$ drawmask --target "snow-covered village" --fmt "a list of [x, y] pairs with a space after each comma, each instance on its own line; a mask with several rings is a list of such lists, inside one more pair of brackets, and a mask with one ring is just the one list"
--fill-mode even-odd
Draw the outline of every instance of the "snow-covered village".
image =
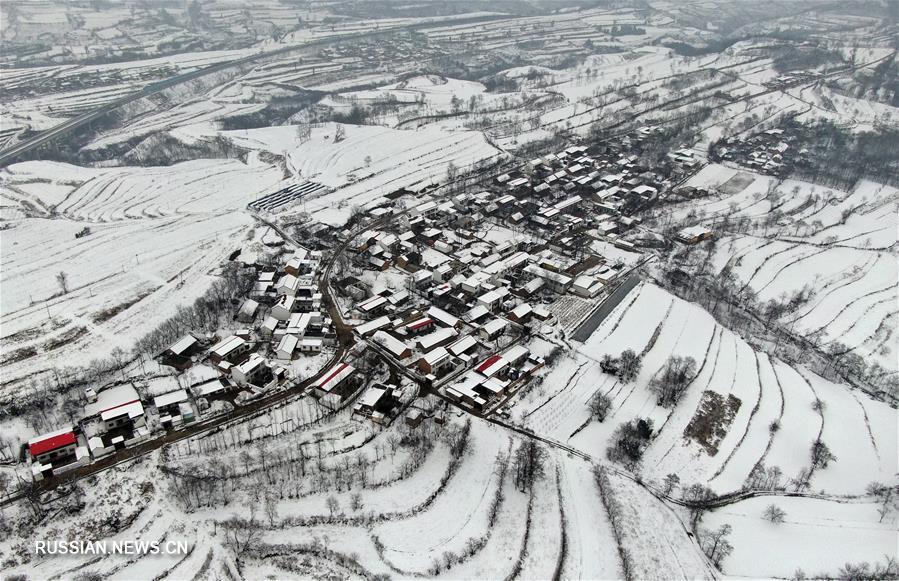
[[886, 0], [710, 0], [702, 2], [635, 0], [396, 2], [174, 0], [5, 0], [0, 9], [0, 580], [313, 579], [899, 579], [899, 254], [899, 4]]

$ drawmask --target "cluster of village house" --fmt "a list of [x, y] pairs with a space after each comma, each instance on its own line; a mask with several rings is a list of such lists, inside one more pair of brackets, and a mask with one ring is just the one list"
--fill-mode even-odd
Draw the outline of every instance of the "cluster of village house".
[[[190, 387], [156, 395], [149, 401], [143, 401], [132, 382], [99, 390], [87, 389], [84, 417], [76, 425], [32, 438], [26, 443], [33, 477], [38, 480], [50, 474], [65, 472], [121, 449], [144, 441], [160, 430], [174, 429], [192, 422], [218, 399], [238, 403], [255, 398], [281, 385], [289, 378], [291, 361], [304, 354], [315, 354], [337, 343], [329, 317], [322, 310], [322, 301], [317, 285], [321, 254], [300, 248], [278, 272], [269, 268], [260, 271], [249, 297], [242, 303], [235, 317], [238, 325], [247, 325], [221, 336], [188, 333], [156, 356], [160, 364], [182, 371], [199, 363], [214, 370], [206, 380]], [[340, 364], [313, 384], [312, 388], [327, 404], [331, 395], [344, 395], [354, 382], [352, 365]]]
[[[148, 421], [148, 415], [143, 401], [132, 383], [124, 383], [96, 392], [91, 387], [86, 391], [87, 402], [84, 408], [84, 414], [77, 426], [71, 426], [32, 438], [27, 443], [33, 479], [40, 480], [51, 474], [56, 474], [87, 464], [93, 459], [101, 458], [119, 449], [137, 444], [151, 437], [154, 427]], [[168, 418], [168, 423], [176, 416], [179, 422], [192, 422], [197, 409], [184, 390], [155, 397], [156, 419]]]
[[[385, 221], [396, 209], [384, 205], [369, 212], [372, 223], [389, 224], [363, 232], [352, 243], [357, 268], [386, 273], [375, 280], [405, 280], [405, 284], [369, 284], [370, 277], [349, 276], [338, 282], [339, 291], [350, 299], [352, 312], [359, 322], [355, 332], [376, 347], [384, 356], [419, 374], [419, 378], [455, 401], [477, 412], [494, 411], [542, 365], [542, 360], [529, 354], [526, 337], [554, 320], [549, 305], [565, 294], [595, 300], [621, 274], [623, 262], [611, 262], [590, 247], [600, 240], [628, 253], [638, 251], [620, 235], [640, 224], [631, 214], [653, 202], [668, 182], [638, 166], [636, 156], [627, 154], [627, 144], [606, 146], [594, 152], [580, 145], [534, 160], [515, 171], [498, 176], [490, 190], [438, 199], [419, 199], [417, 205]], [[694, 170], [700, 163], [690, 149], [671, 153], [672, 163], [681, 174]], [[693, 244], [712, 235], [706, 228], [696, 227], [680, 232], [680, 241]], [[640, 141], [652, 130], [644, 129], [632, 138]]]
[[[425, 199], [380, 227], [363, 232], [352, 243], [357, 268], [385, 272], [384, 280], [404, 280], [405, 284], [368, 284], [365, 277], [347, 276], [336, 287], [351, 301], [351, 311], [360, 322], [355, 331], [386, 356], [412, 370], [451, 399], [478, 412], [495, 409], [543, 363], [529, 353], [524, 338], [554, 321], [548, 304], [567, 294], [594, 300], [620, 275], [623, 262], [612, 263], [590, 248], [598, 239], [627, 252], [636, 252], [635, 246], [620, 236], [640, 223], [631, 214], [654, 200], [664, 185], [655, 174], [638, 168], [635, 156], [611, 149], [590, 153], [586, 147], [574, 146], [557, 153], [533, 160], [517, 171], [498, 176], [490, 190], [459, 194], [446, 199]], [[371, 220], [381, 220], [396, 210], [381, 206], [370, 212]], [[693, 163], [692, 154], [683, 153], [686, 163]], [[515, 236], [524, 231], [532, 236]]]
[[[351, 242], [355, 264], [363, 269], [398, 274], [405, 283], [399, 288], [374, 285], [349, 275], [335, 285], [349, 306], [361, 342], [460, 404], [479, 412], [496, 409], [543, 364], [542, 359], [531, 355], [523, 339], [553, 320], [548, 304], [567, 294], [594, 300], [621, 274], [622, 262], [612, 264], [590, 248], [599, 239], [629, 253], [637, 249], [619, 236], [640, 223], [630, 214], [652, 202], [667, 182], [636, 164], [636, 157], [610, 147], [594, 153], [575, 145], [496, 178], [493, 189], [476, 193], [463, 193], [446, 200], [427, 199], [387, 223], [391, 226], [366, 231]], [[218, 398], [238, 403], [260, 396], [286, 382], [294, 358], [319, 353], [336, 344], [336, 335], [318, 289], [322, 252], [300, 249], [279, 270], [261, 269], [249, 297], [241, 304], [235, 319], [246, 327], [218, 336], [185, 335], [157, 356], [159, 363], [182, 371], [200, 361], [216, 370], [215, 379], [154, 397], [147, 410], [133, 385], [127, 383], [88, 393], [84, 417], [77, 425], [30, 439], [28, 449], [34, 479], [71, 469], [151, 437], [154, 432], [190, 423]], [[362, 377], [350, 363], [342, 360], [323, 372], [311, 385], [312, 393], [327, 407], [336, 408], [361, 389]], [[370, 385], [354, 404], [354, 413], [382, 423], [396, 408], [395, 386]], [[712, 235], [709, 230], [696, 226], [678, 234], [682, 242], [695, 243]], [[684, 169], [697, 166], [692, 151], [681, 149], [671, 158]], [[526, 230], [532, 236], [486, 236], [485, 227], [513, 233]], [[368, 214], [373, 222], [395, 212], [391, 207], [377, 207]], [[414, 426], [421, 418], [415, 410], [405, 419]]]
[[801, 159], [808, 154], [808, 149], [801, 149], [797, 151], [791, 149], [791, 143], [795, 141], [795, 136], [785, 135], [785, 130], [781, 128], [772, 128], [753, 135], [745, 139], [730, 139], [718, 144], [716, 152], [721, 159], [735, 162], [759, 172], [774, 175], [780, 175], [786, 164], [792, 161], [790, 157]]

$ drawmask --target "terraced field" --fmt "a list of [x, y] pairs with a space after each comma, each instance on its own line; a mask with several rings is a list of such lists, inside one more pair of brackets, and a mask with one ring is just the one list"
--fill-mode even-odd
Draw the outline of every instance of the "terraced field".
[[[603, 460], [614, 428], [637, 417], [653, 419], [655, 432], [642, 461], [642, 472], [647, 479], [661, 481], [668, 473], [676, 473], [684, 484], [707, 483], [720, 494], [741, 489], [755, 466], [780, 467], [784, 484], [810, 464], [810, 445], [819, 438], [829, 446], [838, 460], [826, 468], [813, 471], [809, 488], [836, 494], [861, 494], [869, 480], [888, 480], [896, 469], [896, 429], [893, 409], [857, 390], [827, 381], [804, 368], [793, 367], [757, 351], [731, 331], [719, 325], [699, 307], [683, 301], [646, 282], [635, 289], [576, 351], [549, 371], [539, 390], [531, 392], [513, 407], [514, 419], [537, 433], [568, 444]], [[657, 406], [657, 395], [648, 388], [651, 380], [659, 373], [670, 355], [694, 358], [697, 369], [683, 398], [671, 409]], [[719, 426], [720, 433], [712, 448], [689, 436], [690, 425], [709, 391], [724, 399], [734, 397], [739, 404], [733, 417]], [[616, 356], [628, 348], [643, 356], [642, 368], [635, 382], [625, 384], [600, 370], [599, 361], [606, 353]], [[605, 422], [590, 421], [588, 402], [598, 391], [609, 396], [614, 403]], [[778, 422], [779, 430], [771, 431], [771, 423]], [[867, 480], [859, 480], [855, 475], [864, 473]]]
[[479, 131], [444, 131], [433, 126], [419, 130], [397, 130], [375, 126], [341, 125], [345, 138], [335, 142], [336, 124], [330, 123], [312, 129], [308, 139], [299, 138], [297, 127], [290, 126], [221, 133], [240, 147], [277, 154], [287, 153], [285, 162], [290, 174], [328, 186], [334, 190], [326, 195], [304, 199], [304, 209], [322, 223], [343, 224], [354, 206], [364, 207], [401, 188], [416, 190], [444, 179], [450, 163], [461, 169], [476, 163], [499, 159], [503, 154], [488, 143]]
[[[2, 393], [7, 397], [26, 386], [21, 379], [28, 377], [40, 381], [51, 365], [86, 365], [91, 359], [106, 356], [115, 346], [128, 346], [155, 326], [154, 320], [202, 294], [231, 253], [253, 241], [247, 238], [253, 223], [244, 206], [282, 181], [280, 172], [265, 164], [248, 165], [237, 161], [202, 160], [162, 168], [94, 169], [40, 162], [13, 165], [3, 172], [0, 196], [19, 213], [3, 233], [2, 347], [5, 360]], [[64, 293], [55, 274], [65, 271], [67, 280]], [[89, 235], [75, 237], [87, 227]]]
[[[298, 429], [273, 435], [271, 429], [255, 430], [276, 424], [268, 414], [230, 426], [226, 431], [187, 440], [149, 459], [101, 475], [96, 491], [123, 478], [136, 484], [159, 468], [167, 475], [152, 486], [133, 486], [131, 517], [117, 528], [115, 539], [138, 533], [149, 542], [177, 538], [191, 543], [191, 553], [160, 558], [134, 556], [96, 561], [88, 556], [32, 561], [28, 571], [45, 577], [68, 576], [83, 570], [145, 578], [194, 574], [207, 579], [227, 571], [251, 578], [264, 574], [288, 576], [323, 570], [352, 575], [433, 576], [448, 578], [552, 577], [555, 573], [578, 578], [618, 577], [621, 569], [613, 535], [589, 464], [548, 449], [544, 473], [528, 491], [517, 488], [512, 457], [522, 440], [484, 422], [456, 417], [442, 427], [428, 421], [414, 431], [397, 424], [383, 431], [351, 420], [348, 412], [327, 412]], [[256, 551], [235, 553], [227, 532], [230, 523], [251, 521], [258, 531]], [[655, 564], [691, 578], [708, 576], [703, 566], [675, 566], [673, 554], [653, 559]], [[667, 534], [672, 551], [699, 554], [684, 530], [673, 527]], [[89, 495], [83, 517], [74, 517], [73, 526], [86, 521], [94, 504], [104, 502], [105, 494]], [[616, 494], [640, 496], [631, 480], [617, 479]], [[661, 518], [677, 519], [660, 504]], [[346, 472], [347, 463], [364, 469]], [[642, 543], [636, 533], [627, 542]], [[268, 489], [268, 498], [253, 492]], [[649, 495], [640, 501], [658, 502]], [[204, 493], [191, 493], [199, 485]]]
[[[760, 302], [783, 299], [803, 290], [809, 293], [808, 301], [780, 318], [783, 325], [814, 340], [825, 349], [838, 353], [853, 352], [894, 374], [898, 371], [894, 349], [898, 310], [896, 304], [896, 281], [899, 277], [895, 216], [899, 203], [899, 189], [863, 180], [851, 193], [791, 180], [778, 183], [771, 178], [743, 171], [752, 181], [739, 191], [729, 192], [690, 206], [699, 213], [701, 223], [717, 228], [726, 214], [732, 224], [743, 217], [751, 221], [747, 231], [724, 226], [713, 261], [720, 273], [726, 266], [736, 275], [741, 285], [752, 290]], [[711, 164], [690, 180], [689, 184], [717, 189], [738, 173], [735, 169]], [[782, 217], [776, 224], [765, 223], [766, 217], [777, 210]], [[675, 209], [675, 215], [686, 216], [685, 209]]]

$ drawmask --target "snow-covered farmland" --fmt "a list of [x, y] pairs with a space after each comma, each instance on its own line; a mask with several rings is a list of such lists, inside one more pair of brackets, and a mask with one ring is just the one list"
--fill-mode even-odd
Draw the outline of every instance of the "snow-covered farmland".
[[[897, 324], [896, 287], [899, 271], [895, 249], [897, 241], [895, 218], [899, 203], [899, 189], [863, 180], [851, 193], [793, 180], [778, 182], [772, 178], [715, 164], [705, 167], [687, 183], [721, 193], [708, 199], [676, 207], [674, 216], [685, 219], [693, 211], [698, 221], [720, 231], [714, 263], [721, 270], [728, 267], [744, 285], [752, 289], [760, 301], [780, 300], [804, 289], [811, 291], [808, 301], [782, 318], [782, 324], [821, 343], [822, 347], [840, 352], [851, 350], [890, 371], [896, 372], [895, 329]], [[726, 215], [732, 224], [743, 218], [750, 220], [748, 232], [721, 225]], [[780, 218], [776, 223], [770, 223], [770, 216], [778, 211]]]
[[[632, 290], [583, 345], [550, 369], [539, 388], [528, 393], [514, 408], [515, 419], [534, 431], [587, 452], [602, 461], [612, 433], [619, 424], [639, 417], [653, 420], [656, 434], [643, 459], [643, 472], [646, 478], [660, 480], [667, 474], [676, 472], [684, 483], [707, 483], [719, 493], [740, 490], [755, 465], [779, 466], [785, 479], [793, 478], [810, 465], [810, 445], [819, 437], [832, 449], [838, 460], [814, 472], [809, 488], [837, 494], [858, 494], [868, 483], [857, 478], [862, 473], [870, 480], [888, 480], [897, 470], [897, 429], [892, 408], [844, 385], [834, 384], [801, 367], [797, 369], [757, 351], [733, 332], [717, 324], [705, 310], [680, 299], [651, 284], [644, 283]], [[697, 370], [686, 393], [673, 409], [661, 408], [649, 385], [671, 355], [694, 358]], [[626, 384], [600, 370], [599, 361], [605, 353], [616, 356], [628, 348], [643, 356], [643, 366], [635, 382]], [[591, 421], [588, 402], [599, 391], [611, 397], [613, 406], [604, 422]], [[724, 417], [708, 417], [704, 406], [714, 399], [731, 403]], [[710, 424], [710, 430], [697, 433], [691, 426]], [[777, 422], [781, 429], [772, 432], [771, 422]]]
[[312, 128], [308, 139], [300, 139], [296, 126], [286, 126], [247, 130], [220, 132], [241, 148], [270, 152], [284, 157], [288, 171], [296, 177], [323, 184], [335, 190], [327, 195], [303, 201], [303, 209], [322, 222], [339, 225], [346, 221], [353, 206], [363, 207], [401, 188], [419, 189], [427, 185], [441, 183], [445, 178], [449, 164], [464, 168], [480, 161], [497, 159], [502, 154], [485, 140], [482, 133], [474, 131], [446, 131], [433, 127], [404, 131], [375, 126], [340, 125], [346, 136], [335, 143], [336, 124], [331, 123]]
[[[104, 357], [116, 346], [126, 349], [164, 317], [203, 293], [229, 254], [245, 246], [254, 220], [242, 209], [249, 201], [281, 182], [281, 171], [271, 165], [258, 163], [210, 160], [188, 162], [168, 167], [91, 169], [41, 162], [14, 165], [3, 172], [0, 192], [5, 202], [19, 209], [19, 215], [1, 235], [3, 249], [2, 337], [4, 358], [4, 398], [10, 395], [11, 384], [31, 374], [44, 372], [51, 366], [84, 365], [93, 358]], [[66, 273], [66, 289], [62, 288], [56, 274]], [[75, 238], [86, 227], [91, 233]]]
[[[723, 569], [726, 574], [746, 578], [791, 577], [799, 568], [807, 574], [836, 574], [839, 568], [848, 563], [876, 563], [896, 554], [896, 520], [895, 513], [881, 522], [876, 503], [860, 500], [848, 501], [772, 496], [749, 499], [710, 512], [704, 518], [704, 524], [714, 528], [728, 523], [733, 529], [730, 539], [735, 551], [726, 560]], [[783, 523], [773, 523], [765, 518], [766, 508], [772, 503], [786, 513]]]
[[327, 98], [320, 103], [337, 108], [348, 108], [354, 105], [365, 105], [371, 103], [390, 102], [406, 106], [414, 106], [413, 110], [417, 116], [435, 115], [439, 112], [447, 113], [461, 109], [467, 110], [472, 99], [481, 107], [489, 109], [504, 99], [508, 102], [509, 96], [496, 93], [488, 93], [481, 83], [431, 75], [414, 77], [376, 89], [353, 91], [341, 93], [337, 99]]
[[[6, 563], [10, 572], [26, 570], [32, 575], [65, 577], [85, 568], [111, 574], [143, 578], [232, 570], [247, 578], [269, 573], [281, 577], [334, 569], [403, 577], [424, 575], [445, 578], [503, 578], [517, 571], [522, 578], [615, 578], [621, 576], [620, 555], [589, 463], [547, 448], [544, 473], [529, 491], [516, 486], [513, 455], [524, 440], [496, 425], [452, 415], [444, 426], [430, 421], [413, 431], [397, 422], [385, 428], [350, 420], [349, 413], [314, 411], [315, 404], [299, 400], [271, 413], [235, 423], [220, 433], [193, 437], [164, 451], [100, 474], [89, 488], [84, 509], [54, 521], [75, 531], [94, 523], [91, 539], [127, 538], [130, 534], [151, 541], [174, 539], [191, 543], [190, 554], [152, 558], [139, 555], [93, 560], [91, 554], [39, 559], [25, 553]], [[668, 571], [680, 578], [712, 577], [676, 515], [631, 480], [616, 477], [614, 493], [647, 509], [658, 530], [653, 538], [673, 549], [649, 556], [640, 519], [626, 518], [634, 529], [623, 539], [633, 555], [640, 555], [642, 571]], [[260, 552], [237, 552], [225, 531], [232, 518], [255, 519]], [[185, 491], [193, 476], [215, 474], [217, 493], [195, 496]], [[297, 418], [302, 424], [283, 431], [285, 418]], [[365, 467], [351, 475], [344, 469], [348, 461]], [[119, 525], [111, 525], [111, 506], [120, 511]], [[337, 483], [349, 476], [355, 483], [349, 487]], [[49, 522], [31, 532], [44, 535]]]

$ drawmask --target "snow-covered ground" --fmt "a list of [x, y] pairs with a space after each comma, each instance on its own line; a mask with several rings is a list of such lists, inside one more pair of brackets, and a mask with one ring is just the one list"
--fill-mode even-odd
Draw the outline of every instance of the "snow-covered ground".
[[[31, 162], [10, 166], [0, 176], [0, 197], [20, 213], [0, 235], [3, 247], [2, 340], [4, 358], [13, 358], [20, 349], [35, 349], [34, 355], [4, 364], [3, 389], [7, 397], [20, 388], [20, 378], [33, 376], [37, 379], [51, 367], [84, 366], [92, 359], [107, 357], [116, 346], [129, 351], [136, 340], [177, 309], [202, 294], [231, 253], [249, 244], [254, 221], [244, 209], [246, 204], [282, 181], [279, 169], [251, 160], [247, 164], [236, 160], [198, 160], [167, 167], [91, 169], [46, 162]], [[60, 271], [66, 274], [66, 293], [57, 278]], [[74, 237], [85, 227], [90, 229], [88, 236]]]
[[[897, 324], [896, 287], [899, 271], [895, 249], [897, 238], [895, 218], [899, 205], [899, 189], [863, 180], [852, 193], [792, 180], [777, 183], [773, 178], [712, 163], [688, 181], [688, 185], [720, 191], [721, 195], [676, 207], [675, 217], [684, 217], [691, 211], [699, 212], [699, 221], [715, 229], [724, 215], [730, 215], [732, 220], [745, 217], [756, 222], [747, 233], [729, 230], [721, 232], [714, 263], [720, 269], [728, 266], [743, 284], [752, 289], [760, 301], [778, 300], [807, 288], [813, 292], [809, 301], [784, 317], [782, 322], [794, 331], [816, 339], [825, 348], [839, 344], [892, 372], [897, 371], [894, 330]], [[775, 209], [784, 213], [778, 224], [766, 225], [761, 222]]]
[[[708, 513], [703, 522], [714, 529], [726, 523], [734, 529], [728, 539], [734, 547], [734, 553], [726, 559], [723, 569], [726, 574], [744, 578], [791, 577], [800, 569], [807, 574], [836, 573], [839, 568], [848, 563], [882, 563], [886, 557], [896, 557], [896, 513], [881, 522], [875, 503], [864, 501], [838, 501], [808, 498], [774, 497], [749, 499]], [[783, 523], [773, 523], [764, 518], [766, 509], [771, 503], [786, 512]]]
[[[70, 495], [47, 499], [47, 515], [35, 526], [26, 502], [3, 508], [0, 523], [0, 569], [32, 578], [74, 578], [83, 573], [130, 579], [347, 578], [612, 579], [625, 575], [622, 551], [630, 555], [636, 578], [788, 577], [797, 569], [832, 573], [847, 561], [875, 561], [895, 552], [896, 512], [882, 519], [864, 489], [873, 480], [895, 485], [899, 452], [896, 409], [861, 392], [767, 355], [693, 305], [646, 281], [635, 287], [584, 343], [565, 344], [565, 337], [596, 305], [570, 293], [547, 305], [560, 326], [543, 325], [529, 346], [536, 357], [562, 345], [562, 355], [511, 403], [512, 422], [546, 439], [542, 474], [528, 491], [516, 486], [516, 452], [528, 436], [467, 414], [432, 397], [418, 398], [427, 419], [413, 430], [399, 417], [388, 427], [326, 408], [310, 397], [297, 397], [78, 482]], [[432, 26], [401, 37], [387, 52], [359, 37], [286, 53], [184, 85], [127, 108], [128, 121], [89, 142], [86, 157], [102, 156], [144, 137], [170, 138], [195, 155], [214, 140], [231, 142], [240, 159], [199, 159], [162, 167], [129, 167], [108, 159], [87, 167], [44, 161], [14, 164], [0, 171], [0, 372], [0, 401], [28, 397], [68, 369], [131, 347], [137, 339], [205, 291], [234, 252], [249, 261], [278, 235], [247, 212], [247, 204], [296, 182], [312, 181], [325, 187], [266, 218], [315, 221], [341, 227], [355, 211], [383, 203], [386, 195], [444, 183], [448, 168], [511, 160], [509, 153], [560, 135], [593, 144], [598, 129], [615, 135], [641, 125], [666, 128], [711, 104], [712, 111], [680, 136], [700, 154], [723, 135], [744, 134], [789, 115], [801, 120], [826, 119], [855, 132], [895, 125], [895, 107], [846, 95], [834, 88], [862, 70], [783, 90], [767, 90], [780, 71], [760, 40], [744, 40], [714, 54], [683, 58], [665, 44], [717, 40], [716, 23], [696, 15], [710, 10], [725, 21], [733, 14], [728, 4], [653, 2], [651, 9], [554, 7], [547, 14], [522, 17], [484, 12], [414, 17], [414, 6], [395, 6], [396, 15], [378, 20], [353, 15], [366, 6], [302, 6], [265, 0], [251, 9], [231, 4], [203, 4], [205, 24], [241, 37], [221, 50], [191, 50], [156, 59], [160, 45], [187, 42], [203, 27], [168, 25], [134, 38], [127, 9], [23, 3], [13, 21], [23, 36], [66, 26], [81, 59], [123, 42], [142, 56], [132, 61], [84, 65], [63, 46], [46, 50], [76, 64], [5, 67], [0, 87], [16, 98], [0, 100], [0, 139], [10, 144], [23, 129], [42, 130], [165, 78], [268, 50], [429, 22]], [[727, 269], [764, 304], [808, 288], [809, 300], [777, 322], [828, 349], [850, 351], [896, 374], [898, 188], [866, 181], [846, 192], [712, 163], [686, 183], [714, 190], [713, 196], [672, 206], [672, 221], [705, 224], [719, 233], [709, 260], [719, 274]], [[687, 510], [655, 495], [667, 474], [681, 477], [673, 498], [695, 483], [721, 493], [739, 491], [753, 470], [778, 468], [781, 488], [807, 472], [812, 442], [821, 439], [836, 458], [811, 473], [804, 498], [773, 495], [736, 502], [705, 514], [700, 527], [732, 526], [733, 553], [717, 572], [692, 538]], [[193, 550], [184, 556], [34, 557], [28, 540], [61, 535], [97, 539], [188, 540]], [[635, 478], [609, 469], [607, 492], [623, 508], [618, 528], [602, 502], [594, 475], [618, 426], [639, 417], [653, 420], [653, 434]], [[828, 28], [866, 42], [843, 55], [863, 62], [890, 56], [893, 38], [874, 27], [875, 20], [813, 11], [770, 24]], [[695, 374], [681, 401], [662, 408], [650, 386], [672, 354], [695, 359]], [[600, 369], [601, 358], [629, 348], [643, 357], [636, 380], [625, 384]], [[150, 396], [218, 375], [207, 366], [182, 375], [154, 376], [145, 387]], [[403, 288], [408, 274], [394, 267], [358, 276], [377, 290]], [[21, 416], [4, 421], [0, 443], [16, 449], [36, 420]], [[547, 242], [485, 220], [486, 241]], [[642, 256], [595, 240], [591, 250], [632, 267]], [[309, 377], [331, 356], [326, 353], [291, 363], [293, 377]], [[254, 519], [255, 547], [242, 553], [236, 542], [241, 519]], [[599, 392], [612, 399], [605, 421], [591, 420], [588, 403]], [[366, 126], [318, 121], [365, 108]], [[761, 517], [771, 502], [786, 510], [786, 522], [774, 525]], [[459, 51], [453, 74], [441, 72], [443, 52]], [[750, 220], [748, 229], [721, 228], [723, 217]], [[714, 422], [710, 433], [690, 431], [701, 422]], [[43, 422], [61, 424], [52, 408]], [[12, 30], [3, 5], [2, 31]], [[124, 160], [152, 147], [152, 138]], [[634, 25], [629, 34], [609, 28]]]
[[[513, 408], [514, 419], [540, 434], [573, 446], [602, 461], [616, 426], [636, 418], [651, 418], [657, 431], [643, 459], [643, 475], [658, 482], [670, 473], [678, 474], [683, 483], [706, 483], [719, 493], [739, 490], [756, 464], [781, 468], [785, 482], [810, 464], [810, 445], [820, 436], [838, 458], [836, 462], [814, 472], [810, 488], [836, 494], [860, 494], [870, 480], [889, 480], [897, 469], [897, 432], [895, 410], [861, 392], [820, 378], [805, 368], [795, 368], [755, 350], [733, 332], [717, 324], [708, 313], [646, 282], [634, 289], [583, 344], [548, 371], [540, 387], [527, 393]], [[738, 398], [739, 406], [729, 423], [723, 425], [714, 453], [686, 434], [688, 426], [699, 411], [706, 392]], [[687, 392], [673, 409], [661, 408], [649, 384], [672, 354], [696, 360], [696, 373]], [[618, 355], [627, 348], [643, 355], [642, 369], [634, 382], [625, 384], [600, 370], [599, 362], [604, 354]], [[611, 397], [613, 406], [604, 422], [591, 421], [588, 402], [599, 391]], [[768, 428], [776, 420], [782, 429], [773, 432]], [[825, 403], [821, 411], [812, 407], [818, 399]]]
[[[134, 578], [184, 575], [212, 579], [226, 569], [250, 578], [262, 573], [295, 576], [304, 562], [320, 570], [345, 567], [339, 559], [352, 558], [367, 572], [403, 577], [422, 575], [446, 578], [503, 578], [517, 569], [524, 578], [550, 578], [557, 572], [572, 578], [615, 578], [621, 575], [620, 556], [589, 464], [547, 448], [543, 472], [529, 492], [516, 488], [513, 454], [523, 441], [513, 433], [479, 420], [471, 420], [461, 456], [450, 454], [449, 442], [464, 431], [467, 420], [456, 414], [442, 427], [428, 421], [411, 433], [398, 422], [387, 428], [350, 420], [347, 411], [318, 417], [301, 401], [277, 412], [233, 424], [226, 433], [179, 442], [176, 447], [100, 474], [89, 487], [83, 484], [85, 506], [31, 531], [29, 535], [46, 535], [52, 525], [71, 531], [90, 530], [90, 540], [136, 537], [150, 541], [187, 541], [191, 547], [190, 555], [94, 557], [90, 555], [43, 557], [19, 555], [7, 563], [7, 572], [26, 571], [34, 577], [68, 576], [81, 569]], [[615, 477], [615, 495], [648, 509], [658, 538], [670, 548], [651, 556], [641, 520], [627, 517], [633, 529], [624, 539], [632, 554], [639, 555], [647, 573], [667, 570], [682, 578], [711, 577], [700, 555], [676, 515], [630, 480]], [[256, 552], [244, 553], [238, 564], [223, 521], [254, 516], [264, 553], [297, 555], [301, 559], [259, 558]], [[217, 469], [222, 492], [185, 500], [179, 473], [203, 474]], [[334, 485], [344, 463], [366, 455], [371, 485], [341, 490]], [[403, 471], [417, 445], [395, 442], [416, 434], [433, 439], [434, 445], [421, 462]], [[296, 471], [298, 450], [308, 455], [307, 476], [284, 482], [290, 463]], [[294, 429], [273, 433], [272, 426], [283, 426], [287, 418], [305, 418]], [[274, 494], [274, 510], [263, 510], [266, 495]], [[313, 553], [312, 546], [325, 546], [328, 558]], [[16, 545], [13, 537], [0, 542], [3, 551]], [[16, 519], [25, 507], [17, 504], [8, 514]], [[159, 478], [159, 464], [172, 471]], [[120, 510], [121, 521], [112, 520], [113, 510]]]
[[435, 127], [428, 127], [417, 130], [398, 130], [375, 126], [340, 125], [346, 137], [335, 142], [337, 124], [329, 123], [313, 129], [305, 141], [298, 136], [298, 126], [282, 126], [220, 133], [241, 147], [256, 151], [267, 151], [284, 157], [289, 172], [297, 179], [309, 180], [326, 185], [334, 190], [321, 196], [302, 201], [303, 209], [320, 222], [339, 225], [347, 220], [353, 207], [364, 207], [401, 188], [417, 190], [427, 185], [443, 183], [450, 163], [461, 169], [478, 162], [497, 158], [502, 154], [486, 141], [482, 133], [474, 131], [445, 131]]

